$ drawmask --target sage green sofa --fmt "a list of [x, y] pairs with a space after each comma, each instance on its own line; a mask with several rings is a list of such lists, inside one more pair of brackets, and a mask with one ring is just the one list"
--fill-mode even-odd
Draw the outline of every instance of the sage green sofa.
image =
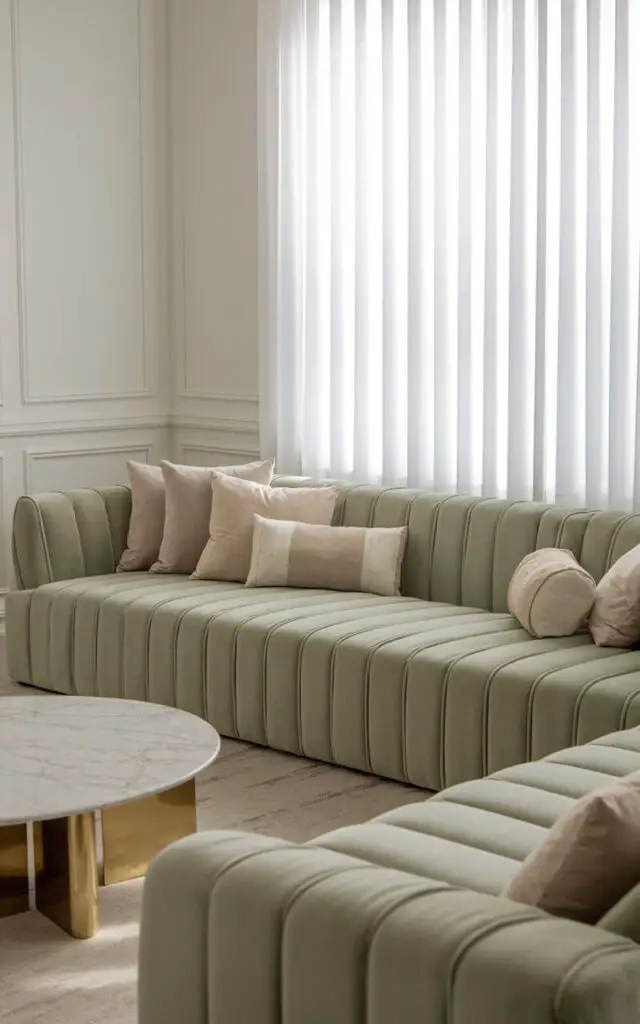
[[640, 770], [640, 729], [611, 734], [594, 744], [567, 749], [544, 760], [502, 770], [489, 778], [456, 785], [427, 801], [398, 809], [364, 825], [344, 828], [301, 846], [262, 836], [228, 832], [199, 833], [165, 850], [151, 867], [145, 883], [140, 944], [139, 1024], [556, 1024], [638, 1024], [640, 1016], [640, 934], [640, 887], [630, 893], [596, 927], [568, 922], [498, 896], [527, 853], [542, 840], [548, 827], [578, 798], [613, 777]]
[[178, 706], [210, 720], [225, 735], [438, 790], [640, 723], [640, 652], [595, 648], [588, 634], [552, 640], [533, 640], [507, 612], [507, 586], [517, 563], [532, 549], [554, 545], [569, 548], [597, 579], [617, 557], [640, 542], [640, 516], [393, 489], [345, 488], [336, 509], [336, 522], [352, 525], [409, 526], [403, 576], [402, 597], [279, 588], [257, 589], [178, 576], [114, 572], [126, 540], [131, 500], [127, 487], [114, 487], [20, 498], [15, 511], [13, 539], [18, 590], [6, 597], [6, 625], [10, 676], [18, 681], [62, 693], [129, 697]]

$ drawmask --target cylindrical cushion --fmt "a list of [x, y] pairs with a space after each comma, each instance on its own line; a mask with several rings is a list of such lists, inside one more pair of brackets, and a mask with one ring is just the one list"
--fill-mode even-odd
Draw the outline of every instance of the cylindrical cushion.
[[511, 580], [508, 593], [508, 605], [510, 611], [527, 631], [537, 638], [564, 636], [570, 636], [583, 626], [595, 599], [596, 585], [592, 576], [580, 566], [571, 552], [563, 549], [545, 548], [531, 553], [524, 557], [516, 569]]

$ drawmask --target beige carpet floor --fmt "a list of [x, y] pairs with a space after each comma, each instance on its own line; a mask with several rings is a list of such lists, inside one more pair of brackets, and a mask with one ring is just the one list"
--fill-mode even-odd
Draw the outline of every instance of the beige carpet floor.
[[[71, 939], [35, 911], [0, 921], [0, 1024], [136, 1024], [136, 966], [138, 925], [142, 882], [135, 881], [100, 889], [101, 929], [95, 938], [81, 942]], [[197, 780], [198, 829], [234, 828], [303, 841], [340, 826], [357, 823], [395, 807], [425, 798], [424, 792], [392, 782], [225, 739], [220, 759]], [[13, 683], [6, 676], [3, 640], [0, 649], [0, 701], [17, 694], [37, 696], [39, 692]]]

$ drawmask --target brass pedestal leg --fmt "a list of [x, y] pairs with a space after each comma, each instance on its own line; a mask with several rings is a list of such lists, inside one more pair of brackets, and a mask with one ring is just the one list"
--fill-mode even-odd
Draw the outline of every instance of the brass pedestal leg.
[[[90, 938], [98, 930], [98, 878], [94, 813], [86, 813], [47, 821], [34, 823], [33, 838], [37, 909], [74, 938]], [[196, 831], [195, 781], [191, 780], [166, 792], [102, 810], [104, 882], [110, 884], [144, 875], [151, 860], [169, 844]], [[23, 825], [0, 827], [0, 917], [29, 910], [29, 870], [27, 828]]]
[[196, 831], [195, 781], [191, 780], [186, 783], [160, 794], [123, 804], [106, 808], [102, 812], [102, 824], [104, 879], [106, 885], [130, 879], [144, 875], [151, 860], [163, 849], [171, 843]]
[[0, 918], [23, 912], [29, 909], [28, 848], [26, 825], [13, 825], [0, 828]]
[[98, 884], [94, 816], [92, 812], [43, 822], [41, 826], [42, 860], [42, 871], [36, 876], [36, 906], [40, 911], [72, 936], [78, 938], [88, 938], [96, 933], [98, 926]]

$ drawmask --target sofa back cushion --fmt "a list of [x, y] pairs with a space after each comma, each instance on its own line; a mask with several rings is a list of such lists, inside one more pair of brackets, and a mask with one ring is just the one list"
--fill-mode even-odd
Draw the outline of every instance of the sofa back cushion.
[[[410, 527], [403, 569], [402, 591], [404, 595], [502, 612], [507, 612], [507, 589], [514, 570], [525, 554], [538, 548], [555, 546], [569, 549], [597, 582], [616, 560], [640, 542], [640, 516], [612, 511], [598, 512], [525, 502], [517, 502], [403, 489], [344, 486], [334, 516], [334, 523], [346, 525]], [[131, 493], [129, 487], [115, 486], [20, 498], [15, 506], [13, 530], [13, 551], [18, 587], [29, 588], [51, 581], [113, 572], [126, 546], [131, 508]], [[278, 477], [273, 485], [309, 486], [311, 479]]]
[[[403, 569], [402, 593], [407, 596], [501, 612], [508, 612], [507, 598], [508, 586], [515, 569], [524, 556], [539, 548], [560, 547], [572, 551], [579, 563], [598, 581], [618, 558], [640, 542], [640, 516], [614, 511], [596, 511], [521, 501], [513, 501], [395, 488], [382, 489], [370, 486], [345, 486], [336, 507], [334, 525], [375, 527], [408, 525], [409, 531]], [[272, 485], [298, 486], [316, 483], [308, 478], [276, 477]]]

